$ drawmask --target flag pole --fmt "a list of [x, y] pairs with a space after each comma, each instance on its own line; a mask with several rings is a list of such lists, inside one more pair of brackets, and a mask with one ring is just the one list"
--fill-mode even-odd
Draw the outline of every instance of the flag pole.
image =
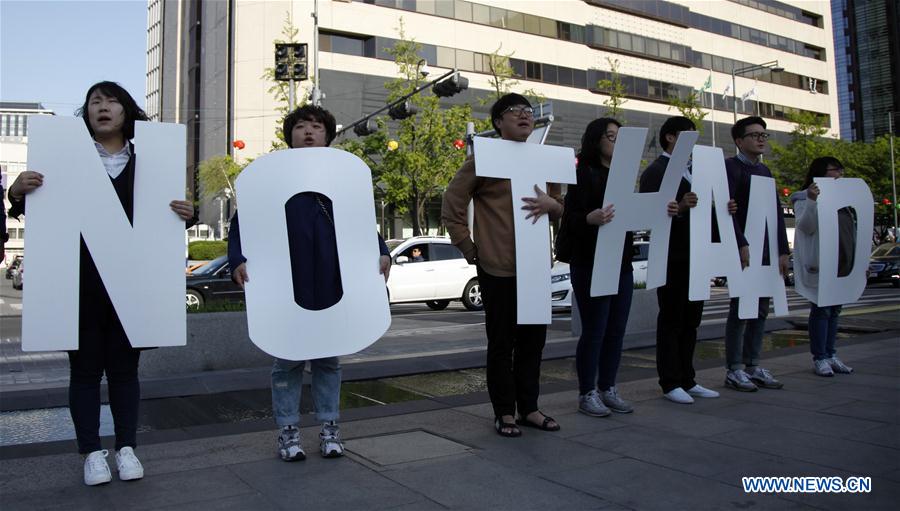
[[711, 119], [712, 139], [712, 143], [713, 147], [717, 147], [716, 144], [716, 138], [715, 115], [714, 88], [712, 82], [712, 74], [713, 70], [710, 67], [710, 85], [709, 89], [711, 104]]

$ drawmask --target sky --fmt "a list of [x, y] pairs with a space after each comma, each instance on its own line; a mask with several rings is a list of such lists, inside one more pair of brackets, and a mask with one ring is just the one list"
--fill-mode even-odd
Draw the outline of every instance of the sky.
[[92, 84], [104, 80], [116, 81], [125, 87], [143, 108], [145, 101], [147, 0], [106, 0], [94, 1], [72, 0], [0, 0], [0, 102], [39, 102], [59, 115], [70, 116], [83, 103], [85, 93]]

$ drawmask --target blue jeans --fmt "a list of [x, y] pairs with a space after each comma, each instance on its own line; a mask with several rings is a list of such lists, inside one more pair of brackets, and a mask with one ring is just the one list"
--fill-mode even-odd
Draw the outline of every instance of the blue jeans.
[[573, 290], [582, 322], [582, 331], [576, 350], [576, 366], [579, 383], [579, 394], [585, 394], [595, 389], [604, 391], [615, 385], [616, 377], [620, 362], [624, 337], [633, 294], [633, 271], [624, 271], [620, 274], [618, 294], [599, 297], [590, 297], [592, 268], [570, 265]]
[[839, 316], [842, 309], [841, 305], [821, 307], [811, 303], [811, 307], [808, 322], [808, 329], [810, 340], [810, 350], [813, 356], [814, 360], [819, 360], [831, 358], [836, 354], [835, 345]]
[[765, 323], [769, 310], [770, 297], [759, 298], [758, 318], [754, 319], [740, 320], [738, 314], [738, 298], [730, 299], [729, 312], [726, 324], [725, 337], [726, 359], [726, 367], [730, 370], [737, 370], [745, 367], [754, 367], [758, 365], [762, 345], [762, 341], [765, 331]]
[[[300, 426], [300, 403], [304, 369], [307, 361], [294, 361], [275, 358], [271, 374], [273, 413], [278, 426]], [[341, 376], [341, 368], [338, 357], [329, 357], [310, 361], [312, 375], [311, 388], [317, 422], [321, 423], [337, 420], [339, 415]]]

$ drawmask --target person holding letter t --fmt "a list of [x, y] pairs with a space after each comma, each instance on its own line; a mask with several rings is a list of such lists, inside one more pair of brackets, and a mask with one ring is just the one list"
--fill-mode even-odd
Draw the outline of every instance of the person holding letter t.
[[[510, 180], [476, 176], [474, 159], [469, 158], [460, 168], [445, 192], [442, 207], [442, 219], [454, 244], [463, 252], [470, 264], [476, 264], [484, 303], [487, 340], [487, 384], [495, 416], [494, 426], [498, 434], [507, 437], [519, 437], [522, 431], [516, 425], [538, 428], [547, 431], [556, 431], [561, 428], [554, 419], [543, 414], [538, 408], [540, 365], [546, 337], [546, 324], [519, 324], [517, 318], [515, 238], [513, 208], [517, 207], [513, 202]], [[525, 143], [534, 128], [533, 108], [525, 97], [512, 93], [499, 98], [491, 108], [491, 119], [494, 128], [503, 140]], [[547, 194], [536, 187], [536, 197], [524, 197], [522, 209], [529, 212], [526, 218], [536, 220], [545, 214], [557, 219], [563, 212], [559, 185], [548, 185]], [[474, 201], [474, 244], [468, 225], [467, 212], [469, 201]]]
[[[668, 203], [667, 210], [672, 219], [668, 252], [667, 274], [666, 285], [657, 288], [658, 312], [656, 335], [656, 359], [660, 385], [665, 398], [680, 404], [692, 404], [695, 397], [716, 398], [719, 394], [696, 383], [693, 356], [697, 338], [697, 329], [701, 323], [704, 301], [689, 301], [690, 217], [691, 209], [697, 205], [698, 199], [697, 194], [691, 191], [692, 181], [690, 160], [687, 168], [683, 169], [675, 200]], [[668, 118], [660, 128], [658, 139], [664, 153], [647, 167], [640, 178], [639, 192], [658, 192], [680, 132], [696, 130], [694, 123], [686, 117], [677, 116]], [[729, 208], [733, 209], [733, 204], [729, 202]]]
[[[795, 241], [795, 276], [810, 290], [818, 289], [819, 271], [819, 224], [817, 202], [820, 192], [818, 185], [814, 182], [815, 178], [829, 178], [838, 179], [843, 177], [844, 169], [840, 161], [834, 157], [826, 156], [812, 161], [802, 190], [792, 194], [791, 199], [796, 217], [796, 228], [799, 234]], [[841, 305], [820, 307], [811, 301], [808, 322], [811, 352], [813, 356], [815, 375], [830, 377], [837, 373], [848, 374], [854, 371], [836, 357], [835, 344]], [[856, 218], [852, 208], [846, 207], [838, 210], [838, 278], [850, 275], [854, 263], [856, 239]]]
[[[743, 392], [754, 392], [760, 387], [778, 390], [784, 386], [767, 370], [759, 366], [759, 362], [766, 319], [769, 311], [770, 297], [764, 297], [759, 299], [759, 311], [757, 319], [741, 320], [738, 314], [738, 298], [731, 298], [725, 334], [727, 372], [724, 386]], [[769, 135], [765, 130], [767, 125], [762, 118], [753, 116], [741, 119], [731, 129], [731, 134], [738, 149], [737, 155], [726, 159], [725, 163], [730, 195], [738, 204], [734, 225], [740, 253], [741, 266], [745, 268], [750, 265], [750, 255], [749, 244], [744, 235], [749, 208], [751, 177], [757, 175], [772, 178], [771, 172], [761, 160], [761, 155], [765, 152]], [[777, 215], [778, 265], [782, 276], [786, 274], [790, 254], [782, 210], [778, 208]], [[762, 265], [774, 264], [769, 260], [768, 235], [764, 244]]]
[[[297, 304], [307, 310], [322, 310], [334, 306], [343, 296], [332, 202], [327, 196], [314, 192], [303, 192], [292, 197], [285, 205], [294, 299]], [[281, 429], [277, 442], [279, 457], [285, 461], [305, 460], [306, 456], [301, 444], [300, 425], [300, 401], [306, 362], [275, 358], [271, 372], [272, 402], [276, 423]], [[328, 458], [341, 457], [344, 451], [338, 424], [341, 381], [341, 368], [338, 356], [309, 360], [312, 374], [311, 388], [317, 421], [323, 425], [319, 434], [321, 456]], [[336, 135], [336, 121], [332, 114], [319, 106], [306, 105], [296, 109], [285, 118], [283, 124], [283, 137], [289, 148], [328, 147]], [[233, 280], [242, 287], [251, 279], [247, 271], [246, 258], [242, 255], [239, 217], [236, 211], [229, 228], [228, 256]], [[389, 250], [379, 235], [380, 269], [386, 281], [390, 270]]]
[[[79, 453], [85, 456], [84, 469], [84, 483], [91, 486], [110, 482], [111, 474], [106, 459], [109, 451], [102, 449], [99, 433], [101, 404], [100, 383], [105, 373], [114, 426], [117, 469], [120, 480], [137, 480], [143, 477], [143, 467], [135, 454], [140, 390], [138, 371], [140, 350], [132, 347], [83, 237], [80, 243], [79, 313], [79, 345], [77, 350], [68, 352], [70, 368], [69, 406], [75, 430]], [[76, 114], [81, 115], [129, 222], [133, 224], [136, 149], [131, 141], [134, 137], [136, 121], [147, 121], [148, 117], [124, 88], [114, 82], [99, 82], [88, 89], [84, 103]], [[8, 214], [15, 217], [24, 213], [27, 195], [43, 185], [44, 177], [40, 172], [28, 170], [22, 173], [9, 188], [8, 196], [12, 205]], [[170, 201], [170, 209], [190, 226], [195, 222], [194, 207], [189, 201], [179, 199]]]
[[611, 118], [600, 118], [589, 123], [582, 138], [577, 167], [577, 185], [569, 185], [565, 201], [565, 220], [572, 247], [570, 266], [573, 288], [581, 320], [582, 328], [576, 351], [576, 366], [579, 384], [578, 411], [591, 416], [600, 417], [609, 416], [610, 410], [620, 413], [632, 413], [633, 407], [619, 396], [615, 384], [633, 292], [633, 232], [626, 233], [617, 294], [597, 297], [589, 296], [598, 230], [611, 221], [616, 213], [613, 203], [603, 208], [604, 196], [617, 133], [622, 124]]

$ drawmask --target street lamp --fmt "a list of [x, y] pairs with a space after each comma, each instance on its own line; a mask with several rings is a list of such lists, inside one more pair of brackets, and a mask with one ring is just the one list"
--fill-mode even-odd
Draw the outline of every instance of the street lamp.
[[898, 112], [889, 112], [888, 127], [888, 132], [890, 144], [891, 160], [891, 172], [892, 182], [893, 200], [894, 234], [895, 242], [898, 238], [898, 207], [896, 181], [896, 171], [894, 153], [894, 137], [895, 139], [893, 124], [894, 117]]
[[769, 69], [773, 72], [780, 72], [785, 71], [783, 67], [779, 66], [778, 60], [773, 61], [762, 64], [753, 65], [735, 69], [732, 70], [732, 88], [733, 110], [734, 123], [737, 123], [736, 92], [736, 76], [764, 69]]

